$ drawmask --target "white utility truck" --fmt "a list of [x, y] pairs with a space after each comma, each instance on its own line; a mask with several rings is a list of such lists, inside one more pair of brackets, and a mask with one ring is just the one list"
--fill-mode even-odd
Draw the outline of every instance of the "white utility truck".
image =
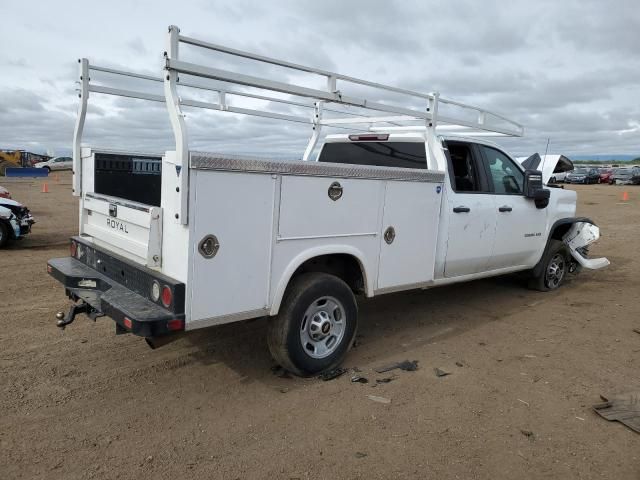
[[[269, 316], [268, 345], [276, 361], [291, 371], [305, 376], [334, 367], [343, 359], [355, 337], [358, 309], [355, 295], [373, 296], [402, 290], [428, 288], [520, 271], [529, 272], [532, 286], [543, 291], [558, 288], [567, 275], [580, 267], [599, 268], [608, 264], [607, 259], [588, 259], [585, 249], [600, 236], [598, 228], [587, 218], [575, 218], [576, 192], [546, 186], [536, 153], [522, 166], [485, 136], [522, 136], [523, 127], [495, 113], [442, 98], [436, 93], [420, 93], [266, 57], [186, 37], [174, 26], [170, 27], [162, 77], [96, 66], [80, 59], [80, 104], [74, 139], [74, 195], [80, 196], [79, 235], [71, 238], [70, 257], [49, 260], [48, 272], [62, 283], [74, 304], [66, 315], [58, 312], [58, 326], [65, 327], [81, 312], [93, 319], [106, 315], [116, 322], [116, 332], [144, 336], [152, 347], [168, 342], [181, 332], [258, 317]], [[184, 108], [208, 109], [312, 125], [312, 135], [302, 160], [288, 161], [189, 150]], [[175, 150], [156, 155], [80, 146], [90, 92], [166, 103], [175, 139]], [[219, 66], [236, 65], [229, 58], [257, 65], [247, 73], [186, 62], [177, 55], [184, 45], [215, 52], [226, 59]], [[97, 84], [90, 79], [92, 72], [164, 85], [164, 95]], [[349, 133], [328, 136], [315, 154], [323, 127], [348, 128]], [[254, 74], [277, 69], [289, 71], [287, 82]], [[304, 76], [322, 79], [327, 88], [304, 84]], [[216, 92], [216, 101], [197, 95], [204, 90]], [[366, 97], [363, 91], [374, 92], [375, 99]]]

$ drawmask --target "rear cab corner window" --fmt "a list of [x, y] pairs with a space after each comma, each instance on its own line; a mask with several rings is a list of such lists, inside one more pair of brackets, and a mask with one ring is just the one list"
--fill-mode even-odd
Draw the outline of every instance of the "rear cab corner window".
[[359, 142], [333, 142], [325, 143], [318, 157], [318, 162], [350, 164], [372, 166], [423, 169], [427, 169], [426, 151], [424, 142], [407, 142], [393, 141], [389, 142], [369, 141], [361, 141]]

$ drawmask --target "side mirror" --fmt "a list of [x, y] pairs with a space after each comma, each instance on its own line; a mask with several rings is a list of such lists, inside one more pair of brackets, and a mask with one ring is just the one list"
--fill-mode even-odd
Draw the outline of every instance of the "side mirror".
[[543, 188], [542, 172], [537, 170], [525, 170], [524, 177], [524, 196], [534, 200], [535, 204], [538, 209], [546, 208], [548, 206], [550, 195], [550, 191]]

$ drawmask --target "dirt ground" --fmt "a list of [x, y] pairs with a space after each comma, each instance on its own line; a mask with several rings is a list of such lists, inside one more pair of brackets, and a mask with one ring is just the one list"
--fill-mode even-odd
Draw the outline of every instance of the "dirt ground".
[[[640, 389], [640, 335], [632, 331], [640, 326], [640, 187], [571, 186], [580, 192], [578, 213], [593, 218], [602, 228], [602, 239], [591, 252], [606, 255], [613, 264], [606, 270], [580, 274], [557, 292], [546, 294], [527, 290], [518, 277], [505, 277], [423, 291], [394, 294], [360, 302], [360, 335], [344, 366], [358, 368], [369, 384], [351, 383], [350, 373], [331, 381], [276, 377], [266, 345], [264, 319], [195, 332], [154, 352], [139, 337], [114, 335], [114, 322], [101, 318], [96, 324], [81, 317], [63, 332], [56, 329], [54, 313], [68, 306], [61, 287], [46, 274], [46, 259], [68, 255], [66, 239], [77, 231], [76, 201], [70, 194], [70, 175], [61, 173], [59, 180], [49, 179], [50, 193], [40, 193], [42, 180], [2, 179], [1, 183], [30, 208], [37, 220], [32, 235], [0, 254], [0, 479], [177, 479], [181, 478], [232, 479], [407, 479], [592, 479], [640, 479], [640, 436], [617, 422], [606, 422], [590, 408], [603, 396]], [[396, 372], [392, 382], [377, 385], [375, 367], [403, 359], [420, 361], [416, 372]], [[392, 400], [387, 405], [370, 400], [368, 394]], [[433, 374], [436, 366], [452, 374], [441, 378]], [[621, 205], [621, 191], [629, 190], [631, 200]]]

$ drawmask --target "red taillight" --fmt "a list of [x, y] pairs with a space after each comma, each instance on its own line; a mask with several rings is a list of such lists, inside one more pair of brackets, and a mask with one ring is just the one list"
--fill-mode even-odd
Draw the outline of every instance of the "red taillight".
[[389, 134], [364, 134], [362, 135], [349, 135], [349, 140], [354, 141], [387, 141], [389, 137]]
[[75, 258], [77, 249], [77, 244], [75, 241], [71, 241], [70, 246], [70, 256]]
[[167, 308], [171, 305], [172, 299], [172, 294], [171, 290], [168, 286], [164, 286], [162, 290], [161, 301], [162, 299], [162, 304]]
[[167, 329], [173, 331], [184, 330], [184, 320], [180, 319], [174, 319], [167, 322]]
[[123, 322], [125, 327], [129, 329], [133, 328], [132, 327], [132, 320], [127, 317], [124, 317], [124, 321]]

